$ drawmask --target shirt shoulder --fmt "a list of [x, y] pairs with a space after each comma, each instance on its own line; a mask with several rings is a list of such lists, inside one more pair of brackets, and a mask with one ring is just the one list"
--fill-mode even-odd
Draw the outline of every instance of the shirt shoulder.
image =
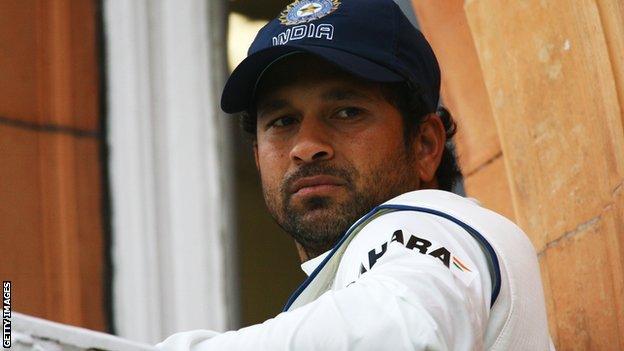
[[[460, 226], [442, 217], [422, 211], [415, 210], [416, 206], [391, 208], [387, 207], [389, 211], [377, 217], [362, 227], [346, 249], [339, 266], [334, 283], [335, 288], [348, 286], [352, 282], [366, 275], [390, 256], [397, 257], [397, 255], [406, 256], [407, 260], [393, 260], [405, 266], [404, 269], [412, 269], [439, 276], [448, 276], [466, 289], [475, 290], [475, 294], [486, 296], [483, 300], [483, 308], [489, 310], [492, 287], [488, 261], [481, 246]], [[385, 204], [408, 206], [406, 203], [393, 201]], [[421, 210], [427, 208], [420, 206]]]
[[[516, 341], [538, 344], [549, 340], [543, 292], [536, 252], [526, 234], [510, 220], [494, 212], [482, 207], [478, 203], [454, 194], [437, 190], [421, 190], [401, 195], [379, 206], [379, 211], [387, 211], [362, 227], [346, 249], [339, 266], [334, 283], [334, 287], [344, 286], [373, 270], [393, 250], [403, 255], [412, 255], [421, 261], [444, 266], [447, 271], [432, 269], [431, 274], [452, 274], [456, 282], [485, 296], [490, 294], [486, 301], [489, 317], [488, 327], [484, 337], [487, 345], [495, 349], [503, 349]], [[522, 321], [531, 318], [535, 323], [522, 326]]]

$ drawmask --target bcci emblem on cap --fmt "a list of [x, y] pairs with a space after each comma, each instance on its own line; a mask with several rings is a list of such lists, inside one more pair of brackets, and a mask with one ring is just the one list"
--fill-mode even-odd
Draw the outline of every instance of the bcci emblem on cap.
[[340, 0], [298, 0], [291, 4], [281, 13], [280, 22], [284, 25], [293, 25], [307, 22], [319, 19], [335, 11], [340, 5]]

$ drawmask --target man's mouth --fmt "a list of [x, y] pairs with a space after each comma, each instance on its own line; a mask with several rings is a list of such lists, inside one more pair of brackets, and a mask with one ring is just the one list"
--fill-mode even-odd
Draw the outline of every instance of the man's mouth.
[[290, 195], [298, 196], [331, 194], [347, 183], [342, 179], [337, 177], [326, 175], [318, 175], [316, 176], [306, 177], [296, 180], [289, 188]]

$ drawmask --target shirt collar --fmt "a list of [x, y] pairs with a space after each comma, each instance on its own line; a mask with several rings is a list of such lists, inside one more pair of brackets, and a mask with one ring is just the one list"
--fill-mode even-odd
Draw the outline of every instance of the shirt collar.
[[301, 266], [302, 269], [308, 276], [318, 267], [331, 251], [330, 249], [322, 254], [314, 258], [302, 263]]

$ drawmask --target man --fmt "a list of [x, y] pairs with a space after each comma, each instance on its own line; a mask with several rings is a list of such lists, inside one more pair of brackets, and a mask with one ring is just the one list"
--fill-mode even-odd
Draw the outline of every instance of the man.
[[294, 238], [308, 278], [288, 301], [283, 313], [261, 324], [221, 334], [208, 331], [196, 331], [174, 335], [158, 346], [165, 350], [545, 350], [551, 348], [539, 271], [535, 252], [525, 234], [505, 218], [449, 191], [460, 176], [449, 141], [456, 129], [450, 114], [438, 108], [440, 73], [435, 56], [422, 34], [413, 27], [392, 0], [299, 0], [288, 6], [282, 14], [259, 32], [246, 58], [232, 74], [224, 90], [221, 107], [228, 113], [243, 112], [242, 125], [254, 138], [254, 153], [269, 211], [279, 224]]

